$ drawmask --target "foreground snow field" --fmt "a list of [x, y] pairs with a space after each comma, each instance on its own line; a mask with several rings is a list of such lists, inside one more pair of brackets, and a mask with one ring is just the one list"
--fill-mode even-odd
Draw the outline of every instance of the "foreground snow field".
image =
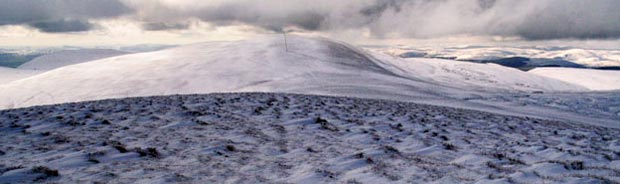
[[185, 182], [192, 183], [618, 183], [620, 179], [620, 130], [522, 117], [498, 115], [484, 112], [402, 102], [348, 98], [277, 94], [247, 93], [150, 97], [96, 101], [0, 111], [0, 182], [43, 182], [76, 183], [84, 182], [147, 183]]

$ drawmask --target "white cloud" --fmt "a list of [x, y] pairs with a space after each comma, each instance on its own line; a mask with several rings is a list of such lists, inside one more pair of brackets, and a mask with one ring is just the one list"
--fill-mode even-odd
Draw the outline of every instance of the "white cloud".
[[250, 0], [184, 0], [180, 1], [162, 0], [157, 1], [147, 0], [125, 0], [138, 11], [137, 16], [142, 20], [165, 22], [183, 20], [191, 17], [218, 24], [247, 24], [277, 31], [288, 26], [295, 26], [314, 31], [369, 30], [373, 37], [433, 37], [459, 34], [513, 36], [519, 36], [529, 39], [582, 38], [599, 38], [620, 37], [620, 12], [613, 7], [620, 7], [620, 0], [595, 0], [591, 1], [573, 0], [443, 0], [439, 1], [417, 0], [343, 0], [339, 1], [325, 0], [266, 0], [262, 1]]
[[[250, 35], [263, 31], [279, 31], [293, 27], [311, 34], [328, 35], [349, 40], [380, 39], [433, 38], [461, 36], [484, 36], [506, 38], [516, 37], [535, 40], [576, 38], [580, 39], [599, 38], [620, 38], [620, 12], [614, 9], [620, 6], [620, 1], [614, 0], [438, 0], [293, 0], [27, 0], [2, 0], [4, 4], [0, 8], [0, 27], [4, 32], [3, 44], [20, 44], [12, 31], [26, 32], [35, 36], [30, 39], [60, 38], [46, 32], [60, 32], [54, 34], [91, 43], [102, 42], [111, 42], [96, 37], [106, 38], [113, 37], [116, 41], [135, 40], [143, 42], [166, 39], [175, 43], [186, 43], [187, 35], [195, 35], [194, 41], [204, 40], [215, 31], [228, 30], [233, 37], [238, 37], [242, 33]], [[43, 42], [67, 42], [67, 39], [48, 40]], [[15, 30], [15, 25], [23, 27]], [[81, 38], [98, 39], [98, 41]], [[154, 38], [146, 36], [158, 36]]]

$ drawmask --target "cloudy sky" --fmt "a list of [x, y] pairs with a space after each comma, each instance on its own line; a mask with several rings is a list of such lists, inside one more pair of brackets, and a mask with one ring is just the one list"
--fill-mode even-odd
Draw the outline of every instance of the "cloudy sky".
[[293, 31], [299, 34], [314, 34], [350, 40], [382, 40], [450, 38], [454, 37], [489, 38], [496, 40], [529, 40], [533, 41], [560, 40], [616, 40], [620, 38], [620, 1], [615, 0], [411, 0], [210, 0], [0, 0], [0, 46], [114, 45], [147, 44], [180, 44], [211, 40], [224, 40], [237, 39], [264, 34], [272, 34], [284, 31]]

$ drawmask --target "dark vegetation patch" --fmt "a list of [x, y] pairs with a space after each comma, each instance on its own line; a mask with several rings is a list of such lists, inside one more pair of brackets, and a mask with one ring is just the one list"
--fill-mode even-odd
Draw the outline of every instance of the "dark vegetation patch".
[[41, 174], [43, 175], [38, 177], [34, 180], [36, 181], [40, 181], [45, 180], [49, 178], [61, 176], [58, 170], [53, 169], [43, 166], [37, 166], [32, 169], [33, 174], [34, 173]]
[[134, 150], [142, 157], [143, 157], [160, 158], [160, 153], [158, 152], [156, 148], [148, 147], [150, 148], [143, 149], [139, 147]]

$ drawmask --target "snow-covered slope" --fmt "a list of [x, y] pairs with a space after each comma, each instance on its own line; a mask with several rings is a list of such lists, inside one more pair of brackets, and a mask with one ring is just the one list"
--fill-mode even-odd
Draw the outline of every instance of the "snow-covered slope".
[[[481, 110], [511, 115], [521, 115], [597, 124], [617, 127], [620, 114], [614, 107], [615, 103], [595, 104], [591, 103], [618, 96], [595, 96], [595, 101], [587, 95], [575, 94], [569, 100], [556, 98], [555, 92], [570, 92], [589, 91], [583, 87], [495, 65], [463, 65], [465, 69], [459, 65], [442, 64], [441, 60], [405, 60], [378, 53], [370, 53], [348, 45], [324, 39], [314, 39], [292, 36], [289, 40], [289, 52], [285, 51], [282, 36], [269, 36], [244, 41], [203, 43], [154, 52], [126, 55], [63, 67], [35, 76], [0, 86], [0, 109], [80, 101], [142, 96], [181, 94], [199, 94], [219, 92], [272, 92], [342, 96], [395, 100]], [[541, 104], [533, 100], [538, 99], [554, 99]], [[570, 104], [579, 104], [576, 108]]]
[[580, 85], [592, 90], [620, 90], [620, 71], [610, 71], [602, 70], [584, 69], [562, 68], [538, 68], [527, 72], [534, 74], [563, 81], [573, 84]]
[[506, 116], [476, 111], [389, 101], [297, 95], [267, 94], [213, 94], [209, 95], [174, 96], [108, 100], [0, 111], [0, 183], [205, 183], [466, 183], [620, 183], [620, 130], [522, 117]]
[[[311, 39], [300, 37], [290, 37], [289, 53], [285, 51], [281, 37], [264, 37], [256, 39], [232, 42], [214, 42], [180, 47], [161, 51], [120, 56], [61, 68], [27, 79], [0, 86], [6, 93], [0, 94], [0, 107], [20, 107], [34, 105], [123, 97], [221, 92], [283, 92], [391, 98], [445, 99], [451, 96], [457, 98], [466, 97], [477, 92], [463, 92], [475, 89], [490, 90], [504, 89], [510, 91], [579, 91], [585, 88], [554, 80], [527, 74], [517, 70], [504, 68], [496, 65], [467, 65], [472, 71], [432, 65], [426, 60], [407, 61], [381, 54], [370, 55], [363, 51], [347, 45], [323, 39]], [[479, 72], [487, 70], [499, 70], [495, 73], [487, 74]], [[470, 87], [465, 90], [458, 87]]]
[[41, 73], [40, 71], [28, 70], [16, 69], [12, 68], [0, 67], [0, 85], [12, 82], [21, 79], [36, 75], [37, 74]]
[[552, 79], [529, 74], [513, 68], [505, 67], [495, 64], [481, 64], [477, 63], [455, 62], [450, 60], [419, 58], [410, 58], [406, 59], [394, 58], [386, 55], [374, 54], [382, 62], [389, 63], [392, 67], [396, 67], [396, 70], [399, 75], [422, 79], [426, 81], [433, 81], [434, 83], [462, 88], [462, 89], [475, 90], [479, 89], [484, 90], [494, 89], [498, 90], [519, 91], [530, 91], [534, 90], [549, 91], [583, 91], [584, 89], [578, 86]]
[[75, 64], [116, 56], [123, 55], [128, 53], [123, 51], [104, 49], [82, 49], [78, 50], [66, 50], [43, 55], [32, 60], [18, 67], [19, 69], [36, 70], [49, 70]]

